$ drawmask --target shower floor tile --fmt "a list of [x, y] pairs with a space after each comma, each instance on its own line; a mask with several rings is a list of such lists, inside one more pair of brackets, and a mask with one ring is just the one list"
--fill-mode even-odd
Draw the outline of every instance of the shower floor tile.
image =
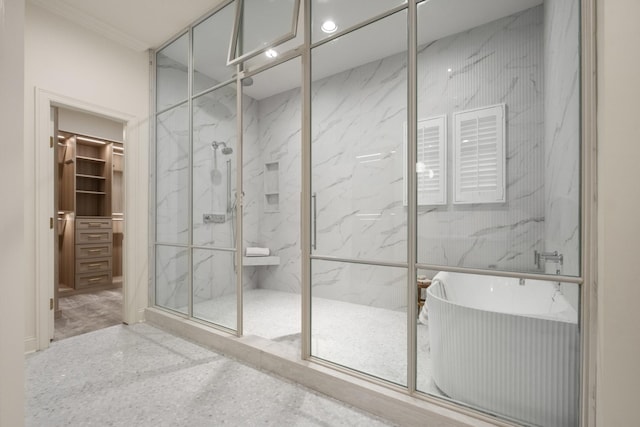
[[[312, 298], [312, 354], [317, 357], [370, 374], [391, 382], [406, 385], [406, 355], [407, 341], [406, 326], [407, 316], [404, 311], [397, 311], [321, 298]], [[244, 290], [243, 296], [244, 310], [244, 335], [254, 335], [289, 345], [300, 355], [301, 298], [299, 294], [263, 289]], [[427, 393], [442, 396], [432, 380], [429, 353], [428, 325], [417, 324], [417, 351], [418, 368], [417, 389]], [[235, 321], [236, 295], [229, 295], [210, 300], [202, 301], [194, 305], [194, 310], [204, 320], [225, 325]]]

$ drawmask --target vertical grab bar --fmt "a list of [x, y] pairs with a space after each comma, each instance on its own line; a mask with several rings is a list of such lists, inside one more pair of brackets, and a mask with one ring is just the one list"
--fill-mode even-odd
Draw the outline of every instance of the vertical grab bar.
[[313, 213], [313, 221], [312, 242], [312, 249], [315, 250], [317, 249], [316, 242], [317, 244], [317, 225], [316, 220], [317, 216], [317, 212], [316, 208], [317, 204], [317, 194], [314, 192], [312, 195], [312, 201], [313, 205], [312, 209]]

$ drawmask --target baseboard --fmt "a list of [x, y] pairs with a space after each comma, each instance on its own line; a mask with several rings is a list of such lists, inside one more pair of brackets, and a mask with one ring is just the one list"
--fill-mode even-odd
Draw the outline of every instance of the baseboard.
[[37, 342], [36, 337], [26, 337], [24, 341], [24, 348], [25, 354], [32, 353], [36, 351], [37, 349]]
[[270, 372], [361, 409], [402, 425], [431, 425], [443, 427], [512, 425], [474, 413], [465, 414], [465, 409], [450, 409], [451, 404], [444, 402], [433, 403], [426, 399], [413, 396], [407, 392], [388, 387], [309, 361], [301, 360], [294, 350], [284, 344], [253, 336], [236, 337], [194, 321], [154, 308], [147, 308], [145, 314], [146, 321], [156, 326], [259, 369]]

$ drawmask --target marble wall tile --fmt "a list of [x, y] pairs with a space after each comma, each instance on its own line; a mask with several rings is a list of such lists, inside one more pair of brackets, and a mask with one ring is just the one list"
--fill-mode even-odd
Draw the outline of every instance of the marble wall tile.
[[402, 148], [406, 118], [406, 55], [399, 54], [312, 83], [312, 190], [316, 195], [317, 248], [313, 253], [340, 257], [402, 262], [406, 260], [406, 212], [403, 206], [403, 181]]
[[189, 269], [188, 250], [183, 248], [167, 246], [156, 246], [155, 273], [155, 301], [156, 305], [185, 313], [188, 313], [189, 287]]
[[270, 162], [278, 162], [277, 178], [279, 195], [277, 211], [270, 212], [265, 205], [264, 186], [259, 187], [261, 207], [258, 238], [259, 245], [269, 247], [273, 254], [280, 257], [280, 265], [259, 268], [259, 288], [271, 289], [297, 293], [301, 291], [300, 215], [301, 165], [301, 100], [300, 89], [298, 88], [261, 100], [258, 105], [259, 129], [259, 148], [261, 152], [262, 173], [264, 174], [264, 164]]
[[[544, 19], [545, 23], [544, 40], [545, 62], [545, 183], [545, 241], [544, 250], [549, 252], [558, 251], [564, 258], [562, 267], [549, 263], [545, 266], [546, 271], [553, 274], [558, 267], [563, 275], [580, 275], [580, 96], [579, 2], [575, 0], [546, 0], [544, 4]], [[577, 287], [566, 287], [562, 290], [568, 297], [574, 307], [578, 308], [579, 292]]]
[[[446, 113], [450, 143], [453, 135], [452, 112], [501, 103], [506, 104], [507, 118], [507, 202], [503, 204], [452, 205], [452, 157], [450, 144], [448, 175], [448, 205], [418, 207], [418, 240], [419, 262], [516, 271], [535, 271], [532, 251], [559, 246], [551, 238], [560, 236], [569, 246], [577, 244], [570, 230], [566, 236], [558, 231], [574, 224], [576, 176], [573, 168], [561, 168], [563, 158], [573, 155], [565, 140], [577, 147], [574, 117], [565, 117], [559, 125], [546, 123], [558, 119], [566, 102], [574, 103], [578, 92], [571, 84], [578, 70], [570, 71], [560, 60], [570, 60], [565, 53], [575, 51], [568, 40], [563, 52], [549, 52], [552, 41], [549, 13], [557, 20], [563, 17], [540, 6], [422, 46], [419, 51], [419, 119]], [[317, 197], [317, 254], [384, 261], [406, 262], [406, 208], [403, 204], [403, 149], [406, 121], [406, 54], [398, 54], [314, 82], [312, 89], [312, 185]], [[300, 90], [296, 89], [258, 101], [244, 95], [243, 176], [244, 205], [243, 222], [243, 246], [267, 246], [282, 260], [279, 266], [244, 268], [244, 285], [300, 293]], [[235, 192], [236, 127], [235, 89], [229, 88], [194, 102], [194, 243], [221, 247], [233, 237], [228, 213], [226, 224], [202, 224], [202, 213], [226, 213], [226, 159], [212, 154], [211, 140], [223, 140], [235, 149], [232, 158], [232, 187]], [[399, 279], [395, 275], [364, 266], [352, 275], [346, 264], [322, 263], [313, 266], [314, 295], [396, 309], [406, 305], [406, 296], [387, 284]], [[264, 163], [274, 161], [279, 162], [279, 212], [266, 212], [264, 195]], [[217, 292], [205, 285], [205, 269], [195, 292], [198, 298], [209, 298]], [[544, 96], [550, 91], [563, 94], [552, 102]], [[551, 87], [545, 73], [558, 80]], [[554, 226], [544, 220], [551, 217], [558, 218]], [[543, 60], [549, 53], [558, 60]]]
[[[235, 83], [194, 99], [193, 106], [193, 241], [194, 245], [230, 248], [234, 247], [231, 216], [227, 209], [232, 201], [236, 187], [237, 153], [237, 121], [236, 92]], [[218, 214], [225, 218], [224, 223], [204, 223], [203, 215], [208, 213]], [[229, 155], [222, 154], [222, 145], [216, 151], [212, 147], [212, 141], [225, 144], [234, 151]], [[230, 200], [227, 194], [227, 179], [230, 174], [232, 195]]]
[[188, 106], [184, 104], [159, 115], [157, 119], [156, 134], [156, 198], [155, 202], [156, 212], [155, 220], [156, 226], [156, 241], [164, 243], [188, 243], [189, 235], [188, 207], [189, 195], [189, 138], [188, 133], [189, 125]]
[[[543, 248], [544, 202], [543, 143], [544, 123], [542, 7], [539, 6], [431, 43], [419, 49], [418, 115], [420, 119], [446, 114], [448, 118], [448, 204], [444, 206], [420, 206], [418, 213], [418, 260], [423, 263], [516, 271], [532, 271], [535, 267], [532, 261], [534, 250]], [[495, 204], [453, 205], [453, 112], [504, 103], [506, 107], [506, 203]]]

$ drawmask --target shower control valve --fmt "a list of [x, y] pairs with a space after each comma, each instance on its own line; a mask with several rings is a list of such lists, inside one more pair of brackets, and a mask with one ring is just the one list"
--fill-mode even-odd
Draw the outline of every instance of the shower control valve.
[[217, 223], [225, 223], [226, 219], [226, 215], [224, 214], [206, 213], [204, 214], [203, 215], [203, 222], [204, 224]]

